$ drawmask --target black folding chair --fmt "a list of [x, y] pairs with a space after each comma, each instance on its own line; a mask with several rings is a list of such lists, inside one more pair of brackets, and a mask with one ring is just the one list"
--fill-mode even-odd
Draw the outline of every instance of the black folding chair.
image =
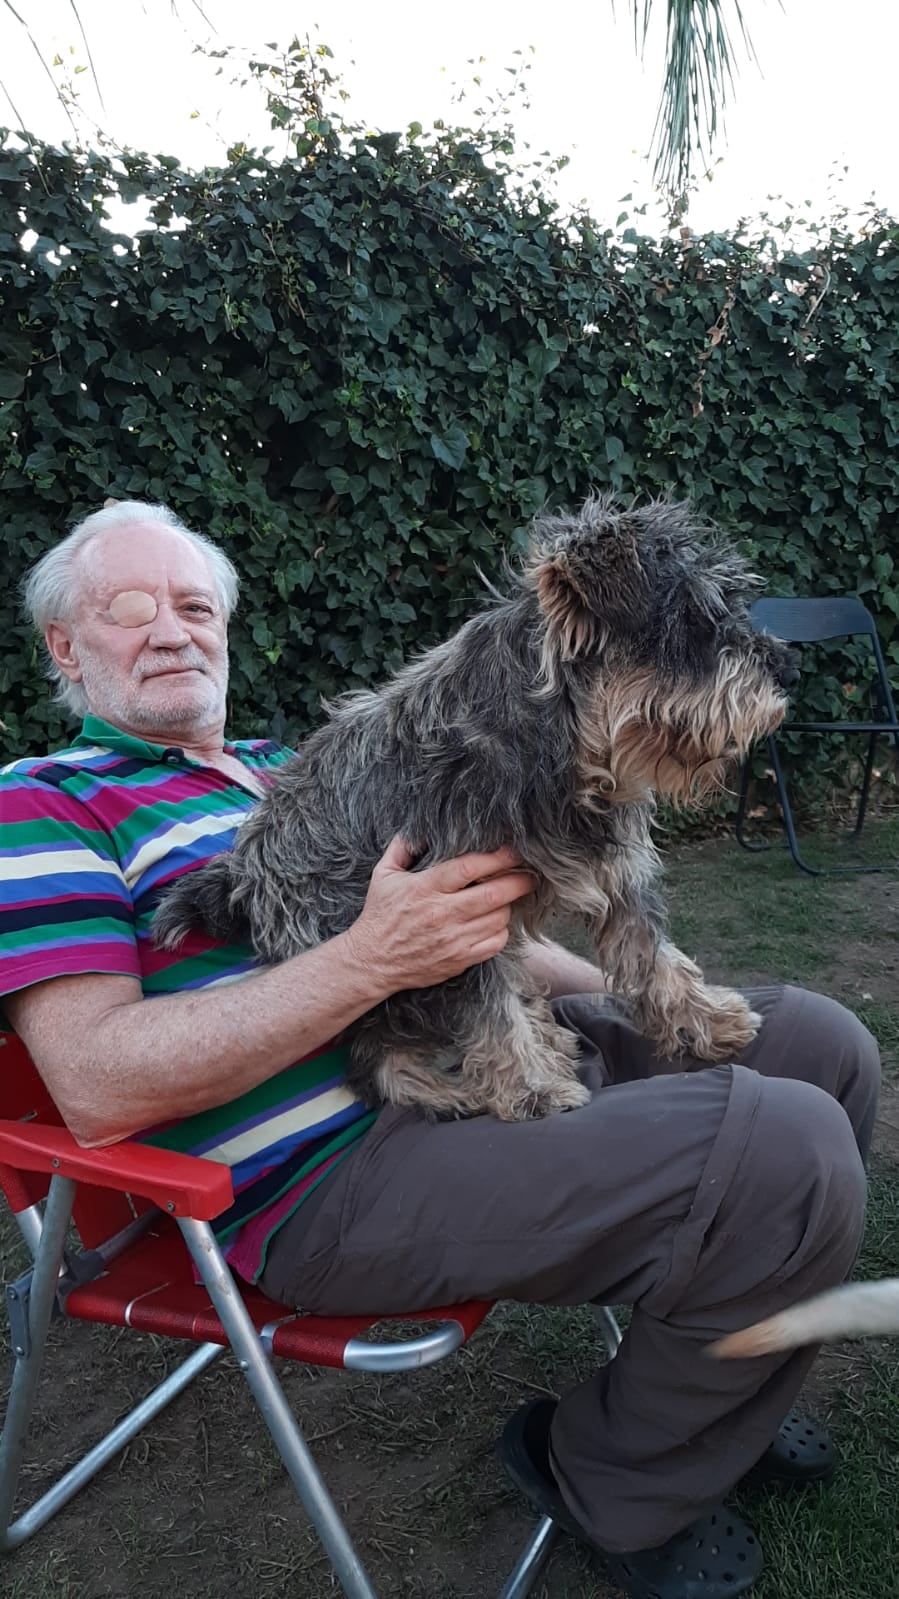
[[[891, 736], [899, 754], [899, 724], [883, 652], [873, 616], [856, 596], [832, 598], [772, 598], [757, 600], [750, 610], [756, 627], [791, 643], [816, 643], [837, 638], [869, 638], [875, 671], [871, 683], [874, 717], [873, 721], [785, 722], [779, 730], [821, 734], [848, 733], [868, 735], [867, 757], [855, 825], [848, 837], [856, 840], [861, 833], [865, 818], [878, 738], [883, 734]], [[801, 855], [776, 736], [770, 735], [767, 743], [790, 854], [800, 870], [812, 876], [833, 873], [875, 872], [897, 869], [893, 864], [876, 865], [854, 864], [821, 869], [806, 864]], [[767, 843], [749, 840], [745, 836], [746, 809], [751, 778], [751, 763], [748, 758], [743, 765], [736, 817], [736, 837], [742, 848], [756, 853], [772, 847]]]

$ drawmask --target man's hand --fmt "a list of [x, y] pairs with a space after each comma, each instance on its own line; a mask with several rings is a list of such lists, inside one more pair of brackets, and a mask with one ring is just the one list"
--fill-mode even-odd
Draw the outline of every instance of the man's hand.
[[362, 913], [345, 936], [356, 959], [371, 971], [386, 994], [439, 984], [500, 953], [508, 940], [512, 904], [534, 890], [536, 880], [521, 867], [520, 858], [509, 848], [490, 853], [472, 853], [414, 872], [410, 870], [414, 857], [402, 839], [394, 839], [375, 869]]

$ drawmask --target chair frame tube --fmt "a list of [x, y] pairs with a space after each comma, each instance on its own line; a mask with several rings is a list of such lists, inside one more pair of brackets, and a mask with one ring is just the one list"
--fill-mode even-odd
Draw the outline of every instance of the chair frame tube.
[[[228, 1347], [232, 1349], [298, 1495], [331, 1562], [346, 1599], [378, 1599], [375, 1590], [323, 1480], [274, 1371], [269, 1352], [275, 1325], [258, 1333], [208, 1222], [183, 1217], [176, 1220], [227, 1336], [228, 1346], [203, 1342], [174, 1371], [15, 1520], [11, 1520], [51, 1319], [64, 1306], [66, 1289], [79, 1274], [68, 1270], [65, 1246], [77, 1184], [74, 1179], [55, 1174], [51, 1181], [45, 1208], [35, 1205], [18, 1213], [16, 1220], [35, 1261], [27, 1292], [27, 1347], [18, 1352], [0, 1444], [0, 1552], [12, 1552], [46, 1524], [106, 1463]], [[423, 1336], [395, 1344], [370, 1344], [354, 1338], [347, 1347], [349, 1369], [379, 1372], [415, 1369], [446, 1357], [463, 1342], [462, 1327], [447, 1321]], [[558, 1529], [550, 1518], [542, 1517], [501, 1590], [499, 1599], [527, 1599], [550, 1554]], [[153, 1222], [152, 1212], [138, 1218], [108, 1242], [80, 1259], [96, 1261], [95, 1271], [128, 1246]], [[614, 1357], [621, 1335], [611, 1310], [597, 1306], [600, 1329], [610, 1358]]]

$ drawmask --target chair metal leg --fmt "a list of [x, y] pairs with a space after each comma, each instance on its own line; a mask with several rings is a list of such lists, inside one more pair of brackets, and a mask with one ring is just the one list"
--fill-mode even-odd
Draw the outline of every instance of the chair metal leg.
[[15, 1220], [34, 1261], [37, 1256], [43, 1225], [43, 1211], [41, 1205], [35, 1204], [15, 1214]]
[[497, 1599], [524, 1599], [531, 1591], [547, 1559], [558, 1530], [556, 1523], [550, 1517], [543, 1517], [528, 1542], [517, 1563], [502, 1589]]
[[744, 831], [749, 790], [751, 781], [751, 760], [747, 757], [742, 767], [735, 820], [735, 834], [738, 845], [748, 852], [755, 853], [766, 852], [772, 847], [770, 843], [755, 841], [747, 839]]
[[892, 723], [892, 736], [898, 756], [899, 754], [899, 719], [891, 687], [889, 674], [880, 640], [876, 630], [872, 636], [872, 643], [876, 666], [879, 689], [880, 710], [884, 715], [884, 719]]
[[768, 743], [772, 767], [774, 772], [777, 792], [781, 807], [783, 824], [790, 853], [795, 864], [805, 874], [815, 876], [824, 874], [822, 869], [810, 867], [802, 860], [783, 769], [776, 741], [773, 736], [769, 736]]
[[67, 1503], [135, 1436], [186, 1388], [192, 1380], [217, 1357], [224, 1353], [224, 1347], [213, 1342], [201, 1345], [72, 1467], [0, 1536], [0, 1547], [10, 1551], [18, 1547], [42, 1527]]
[[878, 737], [877, 733], [872, 733], [869, 738], [865, 769], [862, 787], [855, 824], [850, 837], [856, 840], [860, 835], [864, 824], [875, 757]]
[[0, 1551], [9, 1552], [24, 1543], [85, 1485], [131, 1438], [185, 1388], [194, 1376], [223, 1351], [219, 1344], [203, 1344], [14, 1522], [10, 1520], [23, 1460], [27, 1435], [43, 1363], [47, 1333], [57, 1293], [76, 1184], [69, 1179], [53, 1177], [44, 1213], [37, 1205], [17, 1214], [17, 1221], [35, 1260], [27, 1304], [27, 1317], [20, 1318], [25, 1337], [15, 1350], [16, 1360], [0, 1445]]
[[[802, 859], [787, 791], [785, 777], [776, 742], [773, 736], [768, 740], [783, 817], [783, 823], [791, 856], [799, 869], [809, 876], [876, 874], [895, 871], [896, 867], [891, 864], [874, 865], [862, 864], [816, 868], [810, 866]], [[865, 782], [859, 816], [853, 837], [857, 836], [863, 823], [871, 770], [873, 766], [873, 748], [869, 746]]]
[[16, 1359], [3, 1431], [0, 1437], [0, 1548], [9, 1548], [10, 1519], [22, 1465], [26, 1440], [42, 1365], [47, 1333], [54, 1307], [67, 1230], [70, 1222], [76, 1185], [72, 1179], [54, 1175], [50, 1186], [28, 1300], [27, 1316], [22, 1319], [21, 1341], [15, 1349]]
[[610, 1308], [604, 1305], [595, 1305], [595, 1310], [599, 1324], [602, 1337], [605, 1344], [609, 1360], [615, 1359], [622, 1340], [622, 1333], [616, 1317]]
[[[551, 1518], [543, 1516], [501, 1591], [498, 1599], [524, 1599], [531, 1591], [545, 1563], [558, 1529]], [[622, 1340], [621, 1330], [615, 1315], [608, 1306], [596, 1304], [594, 1308], [603, 1341], [610, 1360], [615, 1358]]]
[[278, 1382], [261, 1341], [208, 1223], [182, 1218], [178, 1223], [264, 1420], [300, 1498], [325, 1549], [347, 1599], [376, 1599], [375, 1592], [327, 1489]]

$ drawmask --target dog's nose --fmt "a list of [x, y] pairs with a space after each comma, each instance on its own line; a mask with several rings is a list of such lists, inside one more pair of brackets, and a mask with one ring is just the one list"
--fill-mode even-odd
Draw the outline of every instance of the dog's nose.
[[799, 680], [800, 675], [798, 655], [792, 650], [783, 658], [776, 671], [776, 676], [779, 686], [785, 691], [792, 689]]

